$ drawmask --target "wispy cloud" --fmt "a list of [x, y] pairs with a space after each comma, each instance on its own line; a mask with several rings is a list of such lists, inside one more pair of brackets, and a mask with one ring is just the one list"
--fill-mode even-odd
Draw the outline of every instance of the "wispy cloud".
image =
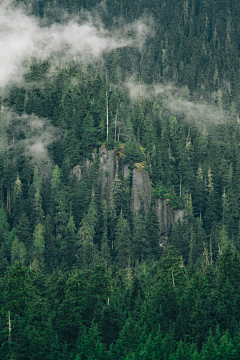
[[[9, 153], [13, 151], [18, 156], [23, 156], [29, 158], [29, 164], [33, 166], [38, 166], [41, 176], [44, 177], [51, 174], [53, 163], [48, 151], [48, 147], [58, 140], [61, 134], [61, 130], [52, 126], [47, 119], [40, 119], [34, 115], [27, 115], [19, 116], [15, 113], [7, 109], [3, 109], [0, 116], [0, 152]], [[9, 135], [11, 132], [11, 138]]]
[[135, 101], [142, 97], [152, 102], [156, 101], [158, 95], [161, 97], [161, 103], [164, 109], [164, 110], [188, 123], [201, 128], [208, 128], [209, 126], [221, 124], [225, 123], [235, 116], [228, 111], [222, 109], [220, 105], [215, 103], [212, 101], [205, 101], [198, 97], [194, 100], [190, 99], [189, 93], [185, 87], [177, 87], [171, 83], [165, 84], [161, 84], [149, 85], [137, 83], [132, 79], [124, 83], [124, 86], [128, 89], [131, 100]]
[[106, 29], [98, 16], [85, 12], [81, 19], [75, 17], [61, 23], [55, 23], [47, 26], [39, 19], [34, 16], [29, 16], [22, 7], [15, 6], [12, 1], [3, 0], [0, 5], [0, 87], [4, 88], [8, 83], [22, 81], [24, 73], [28, 71], [27, 64], [34, 58], [40, 61], [50, 60], [56, 63], [60, 61], [62, 66], [70, 60], [87, 63], [96, 61], [106, 52], [110, 52], [115, 49], [127, 46], [137, 47], [141, 50], [148, 35], [153, 33], [153, 22], [149, 16], [142, 18], [123, 28], [118, 28], [111, 32]]

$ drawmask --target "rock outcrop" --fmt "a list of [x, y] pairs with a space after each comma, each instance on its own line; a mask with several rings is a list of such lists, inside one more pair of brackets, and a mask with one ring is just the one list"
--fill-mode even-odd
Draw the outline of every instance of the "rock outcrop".
[[151, 204], [151, 195], [152, 189], [151, 182], [149, 178], [149, 176], [144, 167], [142, 164], [135, 164], [136, 167], [133, 169], [132, 180], [131, 201], [131, 208], [133, 212], [140, 210], [142, 204], [144, 206], [145, 212], [146, 214]]
[[128, 164], [123, 164], [122, 170], [123, 172], [123, 176], [125, 180], [130, 174], [130, 172]]
[[161, 235], [166, 235], [166, 237], [169, 233], [170, 228], [174, 221], [174, 216], [173, 211], [169, 204], [169, 201], [165, 199], [157, 198], [155, 201], [154, 209], [158, 219], [159, 223], [160, 236]]
[[114, 150], [107, 150], [105, 146], [104, 145], [100, 147], [99, 152], [99, 157], [100, 161], [99, 168], [99, 182], [101, 190], [101, 197], [102, 201], [104, 199], [108, 202], [109, 202], [112, 183], [115, 177], [116, 167], [116, 160]]
[[176, 210], [175, 211], [174, 218], [174, 222], [177, 222], [179, 219], [181, 223], [182, 222], [184, 218], [185, 214], [185, 210], [183, 209], [178, 209]]
[[75, 166], [72, 170], [72, 172], [76, 175], [77, 181], [78, 182], [80, 182], [82, 179], [82, 170], [80, 165]]
[[93, 151], [92, 156], [93, 161], [92, 161], [88, 159], [87, 158], [83, 165], [76, 165], [72, 170], [72, 172], [76, 175], [77, 181], [78, 182], [80, 182], [82, 180], [84, 171], [89, 171], [96, 157], [96, 152], [94, 152]]
[[[122, 173], [124, 179], [128, 178], [131, 173], [128, 164], [124, 163], [124, 154], [122, 157], [118, 157], [118, 153], [113, 150], [108, 150], [104, 145], [99, 148], [99, 178], [98, 178], [101, 194], [101, 200], [105, 199], [108, 203], [110, 201], [110, 197], [112, 184], [116, 175], [117, 168], [118, 166], [118, 173]], [[139, 211], [142, 205], [144, 207], [146, 215], [151, 204], [152, 185], [144, 163], [136, 163], [132, 172], [130, 188], [130, 203], [132, 211], [133, 212]], [[185, 212], [186, 211], [178, 209], [173, 211], [169, 204], [168, 200], [157, 198], [153, 206], [159, 222], [160, 235], [167, 239], [171, 225], [178, 220], [183, 221]], [[76, 176], [78, 183], [82, 180], [84, 172], [89, 170], [96, 159], [96, 150], [92, 155], [92, 161], [87, 159], [84, 164], [75, 166], [72, 170]]]

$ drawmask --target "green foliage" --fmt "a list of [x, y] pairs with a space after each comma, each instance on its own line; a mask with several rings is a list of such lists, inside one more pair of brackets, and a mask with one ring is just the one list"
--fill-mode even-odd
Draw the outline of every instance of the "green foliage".
[[131, 250], [130, 235], [131, 237], [128, 221], [123, 217], [123, 213], [121, 210], [121, 212], [118, 219], [116, 227], [116, 232], [115, 249], [117, 253], [116, 260], [120, 268], [125, 268], [130, 264], [131, 256]]
[[44, 259], [43, 255], [45, 247], [45, 238], [44, 240], [45, 226], [40, 223], [37, 225], [36, 226], [33, 235], [33, 262], [32, 266], [38, 268], [38, 267], [43, 268], [44, 266]]
[[140, 146], [135, 139], [133, 139], [125, 143], [124, 150], [125, 158], [125, 162], [129, 164], [130, 168], [132, 168], [134, 164], [135, 163], [139, 163], [144, 161], [145, 159], [143, 154], [140, 148]]
[[[28, 63], [29, 71], [25, 76], [25, 89], [17, 84], [2, 93], [0, 119], [0, 303], [0, 359], [141, 360], [240, 359], [239, 273], [240, 225], [239, 197], [240, 185], [239, 69], [239, 2], [209, 1], [172, 2], [149, 0], [148, 7], [155, 19], [155, 36], [146, 35], [146, 41], [140, 52], [136, 47], [121, 47], [103, 54], [102, 64], [77, 65], [73, 63], [51, 70], [48, 61]], [[130, 21], [138, 25], [145, 8], [145, 2], [112, 2], [107, 0], [101, 13], [103, 25], [109, 33], [114, 33], [115, 14], [120, 14], [123, 27], [131, 30]], [[34, 1], [27, 11], [43, 18], [46, 24], [61, 20], [56, 10], [59, 6], [71, 14], [82, 14], [96, 5], [96, 1], [55, 1], [52, 8], [46, 0]], [[137, 163], [143, 164], [153, 188], [151, 205], [146, 215], [142, 210], [131, 214], [132, 197], [132, 170]], [[98, 147], [104, 143], [107, 149], [114, 149], [115, 179], [106, 170], [105, 177], [109, 192], [105, 202], [98, 174]], [[28, 147], [39, 138], [47, 142], [43, 157], [35, 158]], [[153, 204], [156, 198], [164, 199], [168, 209], [157, 217]], [[32, 114], [44, 120], [44, 125], [33, 131]], [[106, 142], [106, 90], [108, 99], [109, 136]], [[205, 99], [214, 99], [216, 107], [206, 106], [201, 102]], [[123, 179], [122, 170], [126, 164], [129, 170], [127, 178]], [[81, 173], [77, 178], [71, 170], [78, 165]], [[47, 126], [57, 135], [50, 141], [52, 135], [44, 132]], [[138, 84], [130, 84], [129, 77], [133, 72]], [[167, 233], [162, 233], [162, 223], [167, 224]], [[204, 112], [211, 114], [208, 125]], [[188, 105], [188, 115], [181, 109]], [[214, 115], [222, 113], [220, 120]], [[201, 109], [195, 114], [193, 108]]]
[[184, 207], [184, 201], [182, 197], [181, 196], [177, 196], [173, 188], [168, 188], [161, 183], [159, 184], [158, 184], [153, 188], [152, 195], [153, 199], [159, 197], [162, 199], [166, 199], [169, 201], [169, 205], [174, 209], [183, 209]]
[[19, 242], [19, 241], [16, 235], [12, 243], [11, 252], [11, 262], [12, 266], [17, 262], [18, 262], [23, 265], [25, 265], [26, 261], [26, 250], [25, 246], [23, 242]]
[[94, 238], [96, 230], [97, 216], [97, 208], [95, 202], [95, 194], [93, 189], [92, 193], [91, 202], [89, 206], [88, 211], [83, 218], [80, 225], [77, 236], [78, 238], [78, 261], [80, 266], [84, 266], [89, 267], [93, 261], [95, 244], [94, 243]]

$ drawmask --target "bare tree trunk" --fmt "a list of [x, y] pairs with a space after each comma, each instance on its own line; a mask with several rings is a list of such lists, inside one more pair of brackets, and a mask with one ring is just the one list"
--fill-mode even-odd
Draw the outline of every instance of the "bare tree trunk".
[[212, 266], [212, 246], [211, 235], [210, 237], [210, 260]]
[[4, 193], [3, 184], [3, 180], [1, 183], [1, 200], [4, 205]]
[[115, 119], [115, 143], [116, 141], [116, 127], [117, 123], [118, 109], [118, 103], [117, 106], [117, 111]]
[[10, 309], [8, 312], [8, 318], [9, 322], [8, 320], [9, 324], [9, 342], [11, 342], [11, 322], [10, 313]]
[[180, 175], [180, 198], [181, 196], [181, 189], [182, 179], [182, 175]]
[[107, 140], [105, 141], [108, 141], [108, 127], [109, 123], [108, 118], [108, 101], [107, 90], [106, 93], [106, 109], [107, 123]]
[[10, 215], [11, 213], [11, 199], [10, 188], [8, 188], [7, 191], [7, 208]]
[[172, 277], [173, 285], [175, 288], [175, 283], [173, 273], [173, 268], [172, 271]]

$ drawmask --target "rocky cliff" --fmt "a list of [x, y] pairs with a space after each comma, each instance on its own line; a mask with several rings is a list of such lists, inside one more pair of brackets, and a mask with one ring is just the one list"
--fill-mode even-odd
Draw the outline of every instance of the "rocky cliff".
[[115, 150], [107, 150], [105, 146], [101, 146], [99, 149], [99, 161], [100, 159], [99, 168], [99, 183], [101, 190], [101, 198], [104, 199], [108, 202], [109, 202], [112, 183], [115, 177], [116, 171], [116, 155], [114, 151]]
[[132, 176], [131, 197], [131, 208], [133, 212], [140, 210], [142, 204], [143, 204], [145, 211], [146, 214], [151, 204], [151, 197], [152, 189], [151, 182], [149, 178], [149, 176], [144, 167], [142, 164], [135, 164], [136, 167], [133, 170]]
[[[136, 163], [134, 168], [131, 173], [128, 164], [124, 163], [124, 157], [120, 158], [118, 153], [113, 150], [108, 150], [104, 145], [99, 148], [99, 177], [98, 179], [101, 192], [101, 200], [105, 199], [108, 203], [110, 199], [111, 187], [116, 174], [117, 168], [119, 172], [122, 172], [124, 179], [128, 178], [131, 174], [130, 193], [130, 203], [132, 212], [138, 211], [143, 204], [146, 213], [147, 213], [152, 201], [151, 197], [152, 193], [152, 185], [144, 163]], [[160, 198], [156, 198], [153, 206], [159, 222], [160, 235], [168, 236], [169, 231], [171, 226], [174, 222], [179, 220], [182, 221], [184, 217], [184, 210], [180, 210], [180, 209], [173, 211], [169, 204], [168, 200], [165, 200]], [[92, 161], [87, 159], [83, 165], [77, 165], [72, 169], [80, 183], [83, 171], [87, 170], [91, 167]], [[96, 153], [92, 153], [93, 162], [96, 158]]]

